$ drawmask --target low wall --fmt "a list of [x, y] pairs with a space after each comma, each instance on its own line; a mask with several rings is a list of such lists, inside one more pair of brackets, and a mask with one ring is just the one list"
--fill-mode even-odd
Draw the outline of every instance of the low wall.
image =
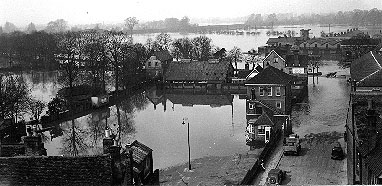
[[0, 185], [112, 185], [112, 160], [110, 156], [102, 156], [67, 157], [55, 156], [30, 156], [8, 157], [0, 157]]
[[275, 135], [270, 135], [272, 136], [276, 136], [270, 140], [266, 145], [260, 155], [258, 159], [253, 166], [247, 173], [241, 182], [240, 185], [248, 185], [252, 184], [253, 179], [257, 177], [259, 173], [263, 171], [260, 160], [262, 159], [264, 162], [265, 164], [268, 160], [268, 159], [273, 152], [276, 147], [278, 142], [279, 142], [282, 132], [280, 131], [273, 133]]

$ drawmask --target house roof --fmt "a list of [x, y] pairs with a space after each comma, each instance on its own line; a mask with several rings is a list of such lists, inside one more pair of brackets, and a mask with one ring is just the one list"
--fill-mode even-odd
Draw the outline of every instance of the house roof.
[[375, 149], [366, 157], [366, 163], [368, 164], [369, 168], [373, 173], [374, 175], [379, 176], [382, 174], [382, 163], [381, 158], [382, 160], [382, 135], [379, 135], [377, 140], [377, 144]]
[[110, 156], [106, 155], [100, 156], [81, 156], [77, 157], [57, 156], [30, 156], [6, 157], [0, 157], [0, 185], [112, 185], [113, 179], [112, 160]]
[[286, 66], [289, 67], [293, 66], [296, 67], [307, 67], [308, 65], [308, 56], [306, 55], [287, 55], [286, 58]]
[[371, 51], [366, 54], [352, 62], [350, 70], [351, 78], [356, 81], [357, 81], [357, 86], [382, 86], [382, 56], [375, 52], [376, 51]]
[[170, 62], [167, 70], [164, 76], [164, 80], [175, 81], [225, 81], [227, 77], [229, 68], [233, 66], [229, 61], [213, 62], [205, 61], [201, 61], [181, 62], [173, 61]]
[[135, 162], [139, 164], [143, 161], [150, 152], [152, 152], [152, 149], [151, 149], [145, 145], [141, 143], [136, 140], [131, 144], [131, 146], [133, 153], [133, 158], [134, 162]]
[[251, 124], [255, 126], [265, 125], [270, 126], [274, 126], [274, 122], [272, 121], [266, 112], [263, 112], [261, 116], [253, 123]]
[[253, 70], [239, 70], [237, 76], [239, 78], [245, 79], [251, 72]]
[[280, 70], [274, 67], [270, 66], [266, 68], [261, 72], [252, 78], [247, 81], [246, 85], [249, 84], [279, 84], [284, 85], [289, 83], [296, 77], [287, 74]]
[[263, 69], [264, 68], [259, 65], [258, 65], [254, 68], [259, 72], [261, 72]]
[[279, 52], [274, 51], [277, 49], [273, 50], [264, 58], [262, 62], [264, 63], [265, 59], [266, 61], [268, 57], [272, 55], [270, 54], [275, 54], [284, 61], [286, 60], [281, 56], [277, 53]]
[[166, 98], [169, 99], [173, 104], [190, 105], [188, 106], [195, 105], [209, 105], [212, 107], [220, 106], [225, 105], [231, 105], [233, 100], [233, 97], [229, 95], [215, 95], [199, 94], [201, 95], [193, 94], [166, 94]]
[[173, 58], [167, 50], [162, 50], [158, 51], [154, 51], [153, 54], [153, 55], [157, 57], [158, 60], [162, 61], [166, 61], [171, 60], [171, 62]]
[[284, 43], [290, 43], [291, 45], [295, 43], [297, 39], [296, 37], [279, 37], [277, 38], [269, 38], [266, 44], [272, 44], [281, 42]]

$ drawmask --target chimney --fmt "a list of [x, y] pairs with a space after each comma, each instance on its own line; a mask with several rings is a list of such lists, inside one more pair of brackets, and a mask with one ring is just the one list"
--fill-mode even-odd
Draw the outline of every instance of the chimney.
[[41, 136], [37, 135], [33, 135], [35, 136], [24, 136], [23, 135], [22, 140], [24, 144], [25, 150], [25, 155], [28, 156], [37, 156], [46, 155], [46, 149], [44, 148], [44, 144], [42, 143]]
[[114, 145], [114, 141], [110, 136], [110, 131], [111, 130], [107, 129], [105, 131], [105, 138], [103, 140], [103, 153], [106, 154], [110, 153], [109, 150], [110, 147]]

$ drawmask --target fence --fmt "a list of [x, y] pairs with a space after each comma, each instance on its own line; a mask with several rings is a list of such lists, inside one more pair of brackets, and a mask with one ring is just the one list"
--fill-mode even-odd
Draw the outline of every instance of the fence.
[[264, 163], [268, 161], [269, 156], [273, 151], [276, 148], [277, 144], [279, 141], [282, 133], [281, 130], [279, 130], [270, 135], [273, 136], [270, 140], [266, 145], [261, 153], [259, 157], [253, 166], [247, 173], [241, 182], [240, 185], [248, 185], [252, 184], [253, 179], [258, 176], [259, 173], [263, 171], [263, 169], [261, 166], [260, 160], [262, 159], [264, 162]]

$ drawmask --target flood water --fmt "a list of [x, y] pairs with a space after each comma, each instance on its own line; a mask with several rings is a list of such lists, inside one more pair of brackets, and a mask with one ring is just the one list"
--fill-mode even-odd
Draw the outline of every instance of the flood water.
[[[93, 155], [102, 153], [102, 140], [104, 136], [104, 130], [107, 125], [121, 140], [123, 146], [135, 140], [139, 141], [153, 149], [154, 168], [164, 168], [187, 162], [188, 158], [187, 135], [187, 122], [190, 126], [190, 135], [191, 157], [193, 159], [209, 156], [224, 156], [247, 152], [250, 148], [246, 145], [245, 132], [246, 126], [245, 99], [239, 99], [239, 95], [235, 94], [230, 95], [220, 94], [210, 95], [181, 92], [161, 91], [154, 87], [150, 87], [131, 97], [127, 97], [118, 104], [109, 108], [105, 108], [86, 116], [62, 123], [52, 131], [44, 132], [45, 138], [45, 147], [48, 151], [48, 155]], [[345, 120], [348, 101], [348, 95], [346, 83], [346, 79], [320, 77], [313, 82], [310, 76], [309, 81], [309, 98], [306, 103], [294, 108], [293, 117], [294, 131], [301, 135], [319, 131], [342, 130]], [[36, 72], [23, 75], [31, 90], [31, 95], [48, 103], [54, 97], [60, 87], [57, 81], [57, 72], [40, 73]], [[240, 36], [207, 34], [217, 46], [230, 49], [234, 46], [238, 46], [244, 51], [264, 45], [268, 37], [264, 32], [257, 36]], [[347, 70], [339, 69], [335, 62], [330, 62], [322, 65], [320, 69], [323, 73]], [[147, 35], [134, 36], [135, 41], [145, 42]], [[312, 31], [319, 33], [323, 28], [315, 27]], [[173, 38], [185, 36], [178, 34], [172, 34]], [[183, 118], [187, 118], [186, 125], [182, 125]], [[198, 36], [195, 34], [189, 34], [188, 37]], [[119, 125], [122, 132], [117, 134]], [[346, 26], [338, 30], [344, 32]], [[301, 27], [293, 28], [299, 31]]]

